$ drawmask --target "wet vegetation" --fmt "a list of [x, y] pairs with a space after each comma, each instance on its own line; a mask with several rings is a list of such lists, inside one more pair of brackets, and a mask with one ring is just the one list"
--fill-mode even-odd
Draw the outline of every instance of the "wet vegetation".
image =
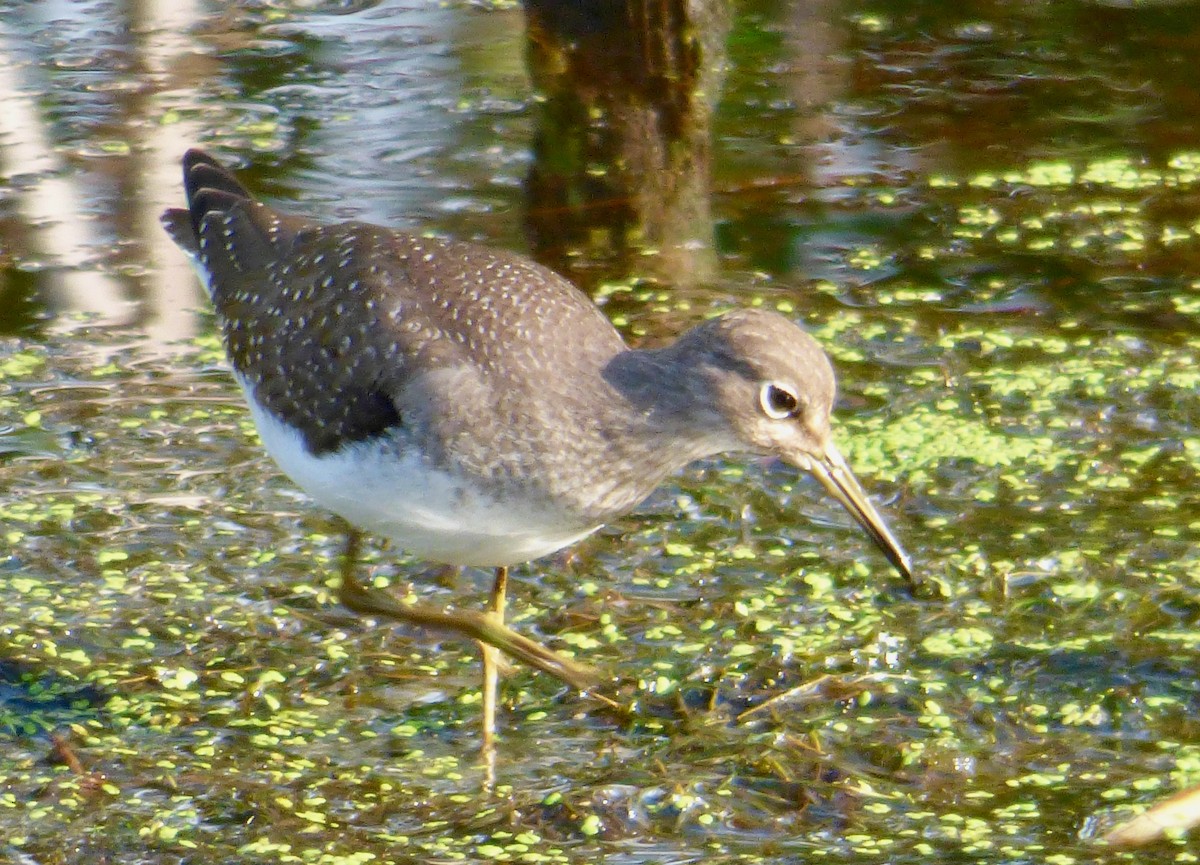
[[[335, 604], [340, 526], [308, 503], [264, 458], [207, 320], [165, 354], [140, 332], [65, 314], [50, 323], [16, 304], [0, 341], [0, 736], [0, 858], [20, 862], [633, 862], [1195, 862], [1195, 839], [1179, 834], [1137, 852], [1112, 851], [1095, 840], [1111, 825], [1200, 780], [1200, 517], [1194, 492], [1200, 467], [1200, 139], [1181, 59], [1200, 46], [1200, 12], [1190, 3], [1149, 9], [1066, 4], [1018, 12], [982, 3], [968, 15], [921, 3], [903, 17], [851, 3], [827, 11], [843, 41], [827, 50], [846, 79], [821, 105], [837, 133], [815, 142], [795, 86], [804, 57], [780, 5], [741, 6], [729, 40], [730, 67], [715, 118], [714, 210], [719, 277], [698, 287], [581, 265], [595, 295], [632, 340], [657, 340], [729, 304], [766, 304], [805, 322], [833, 355], [841, 377], [838, 441], [915, 559], [923, 585], [912, 594], [816, 485], [777, 464], [733, 459], [691, 467], [635, 513], [557, 557], [516, 570], [509, 615], [515, 626], [614, 675], [596, 695], [580, 695], [522, 667], [506, 679], [496, 791], [485, 793], [479, 755], [478, 659], [472, 646], [358, 620]], [[414, 44], [429, 33], [385, 4], [346, 16], [246, 4], [229, 28], [258, 38], [221, 54], [222, 70], [205, 95], [205, 140], [245, 155], [269, 194], [321, 193], [310, 209], [335, 217], [343, 174], [370, 177], [366, 156], [329, 157], [295, 183], [306, 116], [337, 130], [347, 108], [377, 108], [375, 90], [315, 107], [306, 88], [334, 88], [318, 38], [366, 61], [396, 48], [384, 21]], [[430, 218], [428, 228], [522, 248], [513, 219], [529, 96], [514, 72], [483, 73], [484, 47], [463, 51], [463, 91], [440, 90], [431, 110], [460, 113], [459, 141], [420, 160], [429, 181], [392, 220]], [[376, 541], [370, 552], [374, 579], [448, 605], [479, 606], [488, 574], [439, 574]], [[35, 275], [48, 265], [9, 243], [4, 264]], [[79, 123], [69, 144], [99, 160], [97, 128]], [[397, 189], [385, 186], [355, 207], [380, 220]], [[453, 5], [446, 14], [477, 23], [518, 13]], [[126, 251], [91, 266], [134, 280]], [[363, 132], [366, 151], [395, 128]]]

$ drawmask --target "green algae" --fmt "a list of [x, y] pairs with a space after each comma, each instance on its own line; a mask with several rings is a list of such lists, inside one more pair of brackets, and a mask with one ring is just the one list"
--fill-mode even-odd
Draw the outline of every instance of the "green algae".
[[[945, 602], [891, 597], [887, 572], [853, 530], [838, 530], [837, 551], [815, 552], [795, 506], [838, 514], [792, 475], [756, 465], [701, 467], [686, 474], [660, 503], [581, 546], [579, 562], [520, 579], [514, 620], [622, 675], [612, 691], [620, 716], [520, 669], [506, 687], [508, 727], [501, 776], [521, 780], [496, 805], [478, 792], [475, 662], [470, 647], [361, 626], [332, 606], [337, 538], [321, 515], [295, 506], [288, 487], [261, 461], [227, 381], [209, 378], [199, 392], [220, 399], [194, 412], [167, 377], [160, 397], [94, 430], [110, 450], [22, 461], [22, 496], [0, 499], [5, 530], [24, 550], [7, 583], [15, 610], [0, 628], [4, 653], [34, 672], [18, 683], [38, 705], [6, 728], [17, 747], [5, 763], [15, 789], [0, 805], [18, 826], [15, 848], [45, 854], [50, 838], [104, 824], [113, 839], [169, 855], [195, 850], [284, 862], [402, 861], [411, 856], [568, 863], [622, 837], [689, 838], [687, 846], [732, 861], [749, 855], [738, 827], [786, 825], [776, 849], [837, 860], [952, 850], [982, 858], [1036, 849], [1047, 807], [1070, 791], [1121, 805], [1153, 795], [1139, 760], [1096, 743], [1085, 758], [1067, 733], [1111, 737], [1118, 723], [1147, 731], [1173, 766], [1172, 790], [1198, 774], [1185, 737], [1187, 695], [1169, 671], [1187, 668], [1197, 647], [1194, 628], [1151, 616], [1151, 627], [1120, 624], [1131, 578], [1143, 582], [1139, 594], [1162, 602], [1198, 583], [1196, 558], [1163, 559], [1133, 543], [1115, 552], [1111, 521], [1080, 524], [1068, 549], [1020, 519], [964, 527], [933, 512], [916, 548], [924, 570], [936, 563], [951, 593]], [[891, 381], [846, 382], [865, 408], [839, 414], [839, 436], [868, 487], [889, 482], [914, 494], [1021, 509], [1069, 504], [1076, 513], [1103, 513], [1085, 497], [1161, 490], [1139, 514], [1151, 530], [1176, 523], [1165, 479], [1195, 470], [1195, 449], [1116, 439], [1086, 422], [1097, 406], [1118, 400], [1171, 407], [1189, 399], [1188, 342], [1130, 364], [1123, 335], [1072, 336], [963, 328], [940, 337], [946, 351], [970, 343], [975, 358], [949, 378], [918, 367]], [[1105, 658], [1120, 650], [1148, 660], [1146, 641], [1170, 647], [1145, 679], [1141, 710], [1121, 699], [1118, 683], [1056, 674], [1037, 658]], [[790, 793], [803, 787], [805, 797], [852, 797], [858, 815], [835, 849], [815, 854], [828, 823], [796, 813]], [[65, 731], [100, 785], [33, 759], [49, 730]], [[137, 436], [184, 442], [175, 470], [136, 478]], [[820, 674], [839, 697], [782, 704], [737, 724], [735, 714]], [[23, 391], [19, 416], [54, 430], [69, 422], [65, 407]], [[956, 807], [919, 780], [932, 772], [955, 788]], [[480, 593], [462, 583], [433, 591], [469, 605]], [[105, 382], [118, 389], [143, 375], [118, 363]], [[98, 797], [130, 822], [115, 828], [91, 806]], [[898, 416], [876, 410], [902, 389], [909, 409]], [[375, 552], [390, 583], [409, 566]], [[592, 766], [613, 745], [638, 759]], [[230, 793], [257, 820], [247, 826], [229, 810]], [[548, 734], [559, 742], [553, 767], [540, 761]], [[52, 540], [70, 568], [36, 553]], [[887, 342], [905, 327], [856, 330]], [[820, 783], [810, 771], [830, 761], [839, 771]], [[199, 520], [193, 502], [211, 502], [212, 515]], [[125, 481], [90, 486], [108, 470]], [[968, 776], [950, 768], [965, 758], [976, 768]], [[1043, 668], [1033, 683], [1014, 672]], [[522, 813], [514, 832], [502, 813]]]
[[[938, 593], [910, 595], [820, 489], [784, 468], [727, 460], [691, 468], [637, 513], [581, 544], [573, 556], [516, 572], [512, 616], [519, 626], [614, 673], [601, 696], [578, 696], [520, 668], [505, 682], [499, 784], [494, 796], [480, 793], [477, 665], [472, 647], [358, 622], [335, 606], [337, 525], [302, 501], [265, 461], [211, 335], [168, 362], [113, 344], [101, 364], [62, 338], [0, 347], [0, 535], [8, 542], [0, 648], [5, 663], [0, 832], [13, 855], [47, 863], [104, 860], [314, 862], [874, 861], [1093, 862], [1092, 828], [1200, 782], [1196, 717], [1198, 522], [1190, 498], [1200, 466], [1196, 419], [1196, 285], [1192, 275], [1162, 276], [1161, 249], [1193, 261], [1200, 223], [1192, 213], [1160, 218], [1151, 196], [1194, 186], [1200, 157], [1180, 150], [1161, 157], [1056, 158], [913, 178], [906, 188], [870, 175], [844, 177], [847, 205], [901, 211], [920, 202], [946, 223], [904, 250], [894, 237], [846, 243], [840, 279], [794, 290], [747, 272], [758, 302], [806, 320], [835, 358], [843, 384], [835, 435]], [[685, 298], [660, 284], [632, 277], [607, 287], [604, 300], [629, 335], [658, 335], [744, 299], [733, 289]], [[370, 562], [373, 582], [463, 607], [481, 602], [484, 579], [423, 580], [418, 564], [375, 547]], [[1031, 257], [1040, 264], [1115, 268], [1126, 289], [1143, 270], [1160, 274], [1149, 290], [1110, 290], [1098, 279], [1062, 280], [1025, 268]], [[234, 110], [229, 129], [274, 147], [285, 130], [249, 106]], [[67, 737], [83, 773], [52, 759], [51, 732]], [[860, 12], [849, 19], [864, 35], [888, 33], [896, 22]], [[1194, 861], [1184, 838], [1152, 851], [1160, 861]]]

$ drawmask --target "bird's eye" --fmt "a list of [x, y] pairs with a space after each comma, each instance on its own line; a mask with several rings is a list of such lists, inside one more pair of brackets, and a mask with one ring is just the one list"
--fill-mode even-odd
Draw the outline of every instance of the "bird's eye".
[[800, 401], [797, 395], [786, 387], [777, 383], [770, 382], [763, 384], [760, 394], [760, 401], [762, 409], [769, 418], [779, 420], [794, 416], [799, 413]]

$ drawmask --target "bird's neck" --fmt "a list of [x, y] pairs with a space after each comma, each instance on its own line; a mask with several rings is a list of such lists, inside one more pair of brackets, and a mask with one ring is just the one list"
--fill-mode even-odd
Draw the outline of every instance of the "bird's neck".
[[[631, 349], [615, 356], [604, 368], [602, 375], [616, 394], [617, 400], [635, 411], [619, 413], [629, 440], [638, 442], [637, 447], [661, 450], [658, 460], [667, 465], [667, 474], [695, 460], [737, 449], [738, 441], [726, 420], [716, 408], [711, 380], [703, 364], [694, 364], [681, 354], [679, 342], [661, 349]], [[671, 447], [663, 447], [661, 441], [672, 441]]]

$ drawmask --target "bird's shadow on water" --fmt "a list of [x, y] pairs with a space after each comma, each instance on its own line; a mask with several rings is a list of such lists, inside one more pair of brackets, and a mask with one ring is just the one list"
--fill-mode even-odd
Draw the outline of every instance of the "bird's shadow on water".
[[99, 718], [110, 695], [100, 688], [27, 662], [0, 658], [0, 735], [8, 737], [49, 737], [56, 731], [75, 723], [80, 723]]

